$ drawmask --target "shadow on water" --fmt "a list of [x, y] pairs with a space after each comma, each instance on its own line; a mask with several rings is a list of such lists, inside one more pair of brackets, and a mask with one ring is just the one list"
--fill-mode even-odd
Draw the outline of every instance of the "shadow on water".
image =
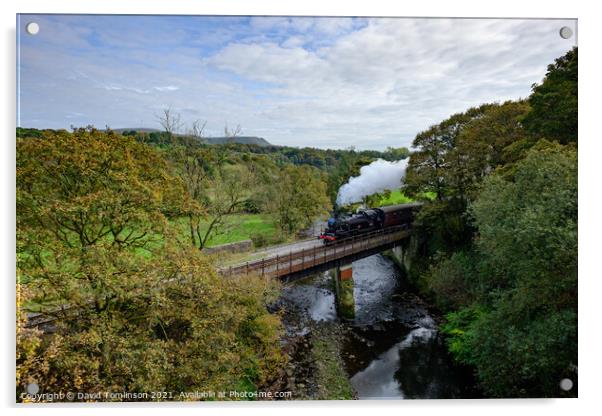
[[[472, 374], [465, 369], [454, 365], [438, 333], [436, 323], [422, 300], [413, 292], [401, 272], [392, 261], [380, 254], [353, 262], [355, 317], [354, 321], [340, 322], [347, 330], [343, 332], [341, 355], [352, 385], [360, 399], [415, 398], [468, 398], [479, 397]], [[288, 332], [297, 335], [304, 335], [313, 322], [337, 322], [337, 318], [333, 285], [328, 273], [320, 273], [289, 285], [284, 289], [281, 301], [294, 319], [284, 319]]]

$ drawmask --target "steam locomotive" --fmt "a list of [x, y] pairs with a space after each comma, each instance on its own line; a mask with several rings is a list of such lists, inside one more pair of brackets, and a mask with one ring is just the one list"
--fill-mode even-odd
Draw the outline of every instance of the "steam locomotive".
[[324, 232], [320, 234], [318, 238], [323, 240], [325, 244], [329, 244], [335, 241], [345, 238], [366, 233], [373, 231], [390, 227], [399, 226], [403, 228], [410, 228], [414, 218], [415, 213], [422, 204], [418, 203], [403, 204], [376, 208], [360, 209], [356, 214], [350, 215], [335, 215], [328, 220], [327, 227]]

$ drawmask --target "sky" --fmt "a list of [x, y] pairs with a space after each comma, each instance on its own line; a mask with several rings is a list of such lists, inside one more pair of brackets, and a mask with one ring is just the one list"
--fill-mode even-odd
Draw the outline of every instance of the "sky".
[[[300, 147], [378, 149], [410, 145], [416, 134], [458, 112], [480, 104], [528, 97], [533, 83], [541, 82], [548, 65], [575, 45], [576, 35], [567, 40], [558, 36], [561, 26], [569, 26], [576, 33], [576, 20], [276, 17], [61, 15], [19, 15], [17, 29], [18, 76], [17, 125], [23, 127], [52, 128], [93, 125], [99, 128], [160, 128], [157, 115], [169, 107], [189, 127], [195, 120], [206, 121], [206, 136], [223, 136], [225, 125], [242, 127], [242, 135], [262, 137], [274, 144]], [[39, 33], [31, 36], [24, 30], [28, 22], [39, 23]]]

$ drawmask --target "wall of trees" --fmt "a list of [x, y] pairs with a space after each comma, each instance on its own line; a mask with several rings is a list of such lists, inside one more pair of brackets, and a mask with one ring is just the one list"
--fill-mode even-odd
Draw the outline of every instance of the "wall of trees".
[[443, 328], [451, 352], [458, 361], [473, 367], [486, 394], [501, 397], [527, 397], [575, 395], [577, 391], [563, 392], [558, 384], [565, 376], [576, 382], [577, 346], [577, 49], [573, 49], [550, 65], [542, 84], [532, 86], [532, 93], [526, 100], [482, 105], [451, 117], [419, 134], [413, 144], [419, 149], [410, 156], [404, 191], [419, 198], [421, 192], [435, 192], [438, 199], [426, 205], [419, 215], [416, 227], [421, 257], [409, 275], [447, 314], [447, 323]]

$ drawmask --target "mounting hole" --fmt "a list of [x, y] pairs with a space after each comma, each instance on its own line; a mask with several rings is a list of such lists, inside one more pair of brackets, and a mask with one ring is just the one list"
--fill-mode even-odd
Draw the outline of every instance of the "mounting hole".
[[560, 388], [565, 391], [570, 391], [573, 387], [573, 383], [571, 379], [565, 378], [566, 379], [562, 379], [560, 383]]
[[572, 37], [573, 33], [573, 31], [570, 27], [566, 26], [565, 26], [561, 28], [559, 32], [560, 36], [564, 39], [568, 39]]
[[40, 28], [38, 24], [35, 22], [29, 22], [26, 26], [26, 30], [28, 34], [33, 35], [39, 34], [38, 33]]
[[39, 392], [39, 388], [38, 384], [34, 383], [30, 383], [27, 387], [27, 392], [32, 395], [34, 395], [38, 393]]

